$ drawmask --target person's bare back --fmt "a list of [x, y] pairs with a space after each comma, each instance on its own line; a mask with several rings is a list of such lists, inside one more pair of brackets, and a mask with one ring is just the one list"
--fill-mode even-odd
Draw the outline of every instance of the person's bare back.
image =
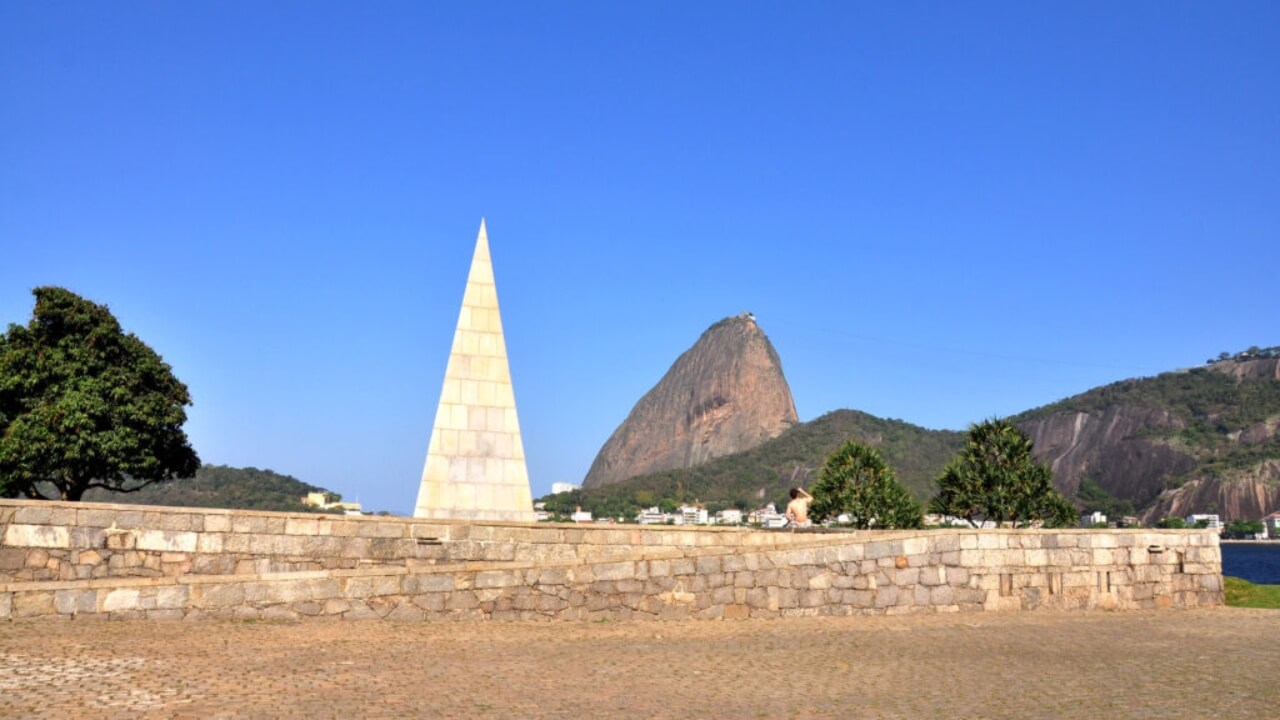
[[794, 526], [805, 526], [809, 525], [808, 511], [810, 503], [814, 500], [803, 488], [795, 487], [790, 492], [791, 499], [786, 508], [786, 517], [789, 523]]

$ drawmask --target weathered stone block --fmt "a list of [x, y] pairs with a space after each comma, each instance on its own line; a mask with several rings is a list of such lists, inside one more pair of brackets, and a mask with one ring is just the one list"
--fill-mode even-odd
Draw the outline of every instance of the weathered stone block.
[[215, 554], [223, 552], [224, 542], [224, 535], [217, 533], [204, 532], [197, 536], [196, 552], [203, 553]]
[[361, 602], [353, 602], [348, 610], [344, 611], [341, 615], [341, 620], [359, 621], [380, 619], [380, 615], [373, 609]]
[[[65, 548], [70, 547], [70, 536], [68, 527], [57, 526], [15, 523], [6, 526], [3, 541], [5, 545], [17, 547], [44, 548]], [[25, 510], [30, 508], [19, 508]]]
[[6, 620], [10, 618], [12, 614], [14, 593], [8, 592], [0, 592], [0, 620]]
[[877, 588], [875, 592], [874, 607], [879, 608], [885, 608], [896, 604], [898, 599], [898, 588], [890, 585]]
[[500, 588], [511, 587], [520, 584], [518, 577], [512, 572], [498, 570], [500, 571], [485, 571], [477, 573], [474, 580], [474, 587], [477, 589]]
[[162, 530], [177, 531], [203, 531], [203, 522], [199, 515], [188, 513], [161, 512], [154, 514], [159, 517], [152, 519], [150, 512], [143, 518], [148, 527]]
[[101, 602], [101, 610], [105, 612], [112, 612], [136, 610], [140, 608], [140, 597], [139, 590], [132, 588], [118, 588], [107, 591]]
[[25, 567], [27, 551], [25, 549], [17, 548], [0, 547], [0, 572], [14, 571]]
[[136, 548], [142, 550], [178, 552], [197, 552], [198, 533], [191, 532], [143, 529], [137, 532]]
[[600, 564], [593, 566], [594, 577], [598, 580], [610, 580], [633, 579], [635, 576], [635, 562], [621, 562]]
[[208, 584], [195, 586], [197, 590], [197, 597], [193, 599], [192, 605], [199, 607], [230, 607], [243, 604], [245, 600], [244, 583], [232, 583], [230, 584]]
[[866, 544], [864, 551], [864, 558], [868, 560], [877, 560], [883, 558], [892, 558], [901, 554], [901, 541], [876, 541]]
[[163, 586], [158, 589], [156, 596], [156, 607], [162, 609], [183, 608], [187, 606], [190, 595], [190, 590], [189, 586], [183, 585], [176, 585], [172, 586]]
[[13, 516], [11, 522], [17, 524], [42, 525], [48, 525], [52, 516], [52, 508], [43, 506], [25, 506], [17, 508]]
[[476, 608], [480, 605], [477, 597], [474, 592], [460, 590], [449, 593], [445, 605], [448, 610], [466, 610]]
[[91, 613], [97, 611], [97, 591], [82, 589], [69, 589], [54, 591], [54, 607], [56, 612], [63, 615], [75, 615], [79, 613]]

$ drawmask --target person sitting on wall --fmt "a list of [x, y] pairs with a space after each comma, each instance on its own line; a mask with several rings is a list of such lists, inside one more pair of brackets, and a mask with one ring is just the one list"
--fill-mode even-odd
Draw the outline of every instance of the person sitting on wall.
[[790, 527], [807, 527], [811, 525], [808, 515], [809, 504], [813, 501], [813, 497], [802, 488], [796, 486], [789, 491], [791, 499], [786, 508], [786, 518]]

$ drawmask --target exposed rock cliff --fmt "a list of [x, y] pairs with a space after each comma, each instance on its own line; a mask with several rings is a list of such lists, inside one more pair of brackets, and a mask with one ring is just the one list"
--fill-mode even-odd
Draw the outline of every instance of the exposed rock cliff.
[[1280, 358], [1265, 358], [1250, 360], [1227, 360], [1215, 363], [1209, 367], [1214, 370], [1231, 376], [1238, 380], [1280, 380]]
[[1184, 517], [1190, 514], [1206, 512], [1217, 513], [1225, 519], [1259, 519], [1280, 508], [1280, 459], [1264, 461], [1242, 472], [1236, 477], [1227, 479], [1211, 476], [1194, 479], [1161, 495], [1143, 514], [1144, 520], [1151, 522], [1163, 517]]
[[1184, 426], [1183, 421], [1166, 410], [1120, 404], [1095, 413], [1068, 412], [1019, 423], [1020, 427], [1033, 440], [1035, 457], [1051, 466], [1057, 487], [1069, 496], [1076, 494], [1082, 477], [1090, 477], [1114, 496], [1132, 500], [1137, 508], [1153, 500], [1164, 488], [1166, 479], [1190, 470], [1196, 463], [1195, 457], [1165, 444], [1148, 439], [1151, 430], [1178, 430]]
[[799, 421], [777, 353], [752, 316], [745, 314], [723, 320], [710, 327], [689, 350], [680, 356], [656, 386], [646, 393], [601, 449], [584, 480], [584, 488], [599, 487], [642, 474], [697, 465], [711, 459], [746, 450], [775, 437]]
[[1216, 512], [1226, 520], [1241, 518], [1255, 519], [1280, 508], [1280, 358], [1264, 358], [1248, 360], [1225, 360], [1204, 368], [1115, 383], [1021, 415], [1014, 420], [1035, 442], [1035, 456], [1053, 467], [1055, 484], [1068, 495], [1076, 493], [1082, 477], [1090, 477], [1113, 496], [1131, 501], [1146, 521], [1195, 512]]

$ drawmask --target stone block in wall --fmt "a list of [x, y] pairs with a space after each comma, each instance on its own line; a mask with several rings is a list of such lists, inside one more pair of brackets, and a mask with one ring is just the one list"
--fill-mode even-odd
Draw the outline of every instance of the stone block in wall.
[[225, 536], [221, 533], [205, 532], [198, 535], [197, 539], [196, 552], [208, 554], [219, 554], [223, 552]]
[[1000, 533], [982, 532], [977, 535], [977, 543], [976, 548], [982, 550], [994, 550], [1007, 548], [1008, 544], [1006, 535]]
[[140, 601], [140, 594], [137, 588], [114, 588], [106, 591], [101, 600], [100, 609], [104, 612], [126, 611], [139, 609]]
[[[39, 524], [31, 524], [15, 523], [6, 526], [4, 536], [4, 544], [15, 547], [56, 548], [70, 548], [70, 535], [68, 527]], [[31, 508], [19, 508], [18, 516], [22, 515], [21, 510], [35, 510]]]
[[511, 587], [519, 584], [518, 579], [512, 571], [499, 570], [497, 571], [482, 571], [477, 573], [474, 580], [474, 587], [477, 589], [486, 589]]
[[267, 531], [267, 523], [265, 517], [241, 515], [235, 515], [231, 517], [231, 532], [238, 534], [251, 535], [265, 534]]
[[341, 590], [344, 596], [351, 598], [370, 598], [380, 596], [400, 594], [400, 575], [386, 575], [384, 576], [373, 576], [345, 578], [341, 584]]
[[66, 589], [54, 591], [53, 595], [54, 609], [58, 614], [67, 615], [76, 615], [82, 613], [97, 613], [97, 603], [98, 591], [91, 589]]
[[144, 529], [138, 531], [135, 547], [140, 550], [180, 552], [197, 552], [198, 534], [194, 532]]
[[455, 578], [453, 574], [439, 573], [432, 574], [424, 574], [413, 576], [406, 576], [413, 579], [415, 587], [409, 592], [417, 592], [421, 593], [430, 592], [446, 592], [454, 590], [456, 586]]
[[220, 513], [205, 513], [203, 520], [203, 531], [209, 533], [223, 533], [230, 532], [232, 527], [231, 519], [229, 515]]
[[54, 599], [54, 593], [50, 591], [17, 591], [12, 594], [12, 605], [10, 615], [13, 619], [42, 617], [55, 614]]
[[192, 586], [193, 593], [191, 599], [192, 605], [201, 608], [234, 607], [241, 605], [245, 602], [245, 588], [243, 583], [228, 583], [224, 584], [203, 584]]
[[26, 566], [26, 562], [27, 551], [25, 548], [13, 547], [0, 547], [0, 573], [6, 573], [18, 570]]
[[11, 522], [16, 524], [49, 525], [52, 515], [52, 508], [41, 505], [39, 506], [27, 506], [19, 507], [14, 514]]
[[287, 518], [285, 524], [285, 534], [292, 535], [318, 535], [320, 531], [320, 518]]
[[370, 541], [366, 538], [351, 537], [344, 540], [339, 555], [345, 558], [361, 558], [367, 556]]
[[204, 532], [204, 517], [202, 513], [190, 512], [163, 512], [159, 514], [158, 523], [154, 524], [148, 522], [146, 526], [163, 530], [191, 532]]

